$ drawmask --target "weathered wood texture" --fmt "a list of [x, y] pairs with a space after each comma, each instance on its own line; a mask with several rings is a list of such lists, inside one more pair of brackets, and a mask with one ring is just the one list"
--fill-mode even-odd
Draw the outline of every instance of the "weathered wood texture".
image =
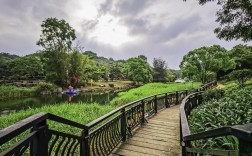
[[116, 156], [116, 155], [135, 156], [146, 156], [150, 155], [161, 156], [174, 156], [181, 155], [181, 149], [179, 139], [179, 104], [170, 108], [162, 110], [158, 113], [148, 120], [148, 122], [141, 126], [135, 131], [133, 132], [133, 136], [125, 142], [121, 144], [113, 151], [111, 155]]

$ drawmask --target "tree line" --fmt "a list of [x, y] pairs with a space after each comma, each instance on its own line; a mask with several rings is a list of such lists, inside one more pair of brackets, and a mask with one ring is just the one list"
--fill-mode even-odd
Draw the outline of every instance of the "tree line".
[[105, 81], [117, 79], [127, 79], [139, 83], [146, 83], [154, 81], [174, 81], [177, 76], [173, 71], [168, 69], [165, 61], [160, 58], [154, 58], [153, 67], [147, 62], [147, 56], [142, 55], [125, 60], [114, 60], [111, 58], [99, 57], [95, 52], [89, 51], [85, 51], [79, 46], [73, 47], [72, 42], [76, 39], [75, 30], [64, 20], [60, 20], [56, 18], [48, 18], [41, 24], [42, 31], [39, 40], [37, 41], [37, 45], [42, 46], [44, 49], [33, 54], [22, 57], [17, 56], [4, 53], [1, 53], [0, 58], [0, 73], [2, 79], [24, 79], [45, 78], [46, 81], [51, 82], [59, 86], [65, 86], [70, 83], [74, 85], [81, 84], [85, 85], [90, 80], [98, 81], [99, 80], [105, 80]]
[[[76, 39], [75, 30], [64, 20], [60, 20], [56, 18], [47, 18], [41, 25], [42, 30], [37, 45], [42, 46], [44, 49], [36, 53], [22, 57], [5, 53], [1, 53], [0, 58], [0, 77], [3, 79], [22, 79], [43, 77], [48, 81], [60, 86], [64, 86], [69, 83], [74, 83], [79, 82], [84, 84], [90, 80], [96, 81], [101, 80], [127, 79], [139, 83], [146, 83], [154, 81], [171, 82], [175, 80], [179, 75], [177, 71], [172, 70], [168, 70], [165, 60], [158, 58], [154, 58], [152, 68], [147, 61], [147, 57], [142, 55], [125, 60], [115, 60], [97, 56], [97, 54], [91, 51], [85, 51], [79, 46], [73, 47], [72, 42]], [[181, 72], [182, 77], [188, 80], [200, 81], [203, 83], [223, 77], [233, 79], [237, 79], [241, 85], [251, 76], [252, 58], [252, 50], [251, 46], [243, 45], [238, 45], [229, 51], [218, 45], [214, 45], [209, 47], [202, 47], [191, 51], [186, 54], [180, 64]], [[237, 1], [220, 1], [219, 3], [223, 8], [216, 13], [221, 26], [226, 25], [226, 27], [222, 27], [216, 28], [215, 32], [218, 37], [226, 40], [239, 39], [246, 41], [251, 41], [250, 29], [246, 26], [251, 24], [251, 20], [242, 21], [240, 16], [235, 16], [240, 13], [246, 19], [252, 16], [246, 11], [251, 10], [251, 2], [247, 0], [239, 0]], [[199, 0], [200, 4], [205, 4], [208, 0]], [[233, 23], [234, 20], [241, 21], [240, 23]], [[226, 15], [230, 18], [225, 19]], [[244, 9], [244, 12], [239, 12]]]

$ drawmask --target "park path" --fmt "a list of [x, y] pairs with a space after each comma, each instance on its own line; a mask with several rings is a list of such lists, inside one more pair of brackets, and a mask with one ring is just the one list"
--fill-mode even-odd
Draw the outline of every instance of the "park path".
[[176, 105], [169, 108], [162, 110], [148, 120], [148, 123], [146, 123], [142, 126], [139, 126], [139, 128], [133, 132], [133, 136], [125, 142], [121, 144], [112, 152], [111, 156], [124, 156], [122, 155], [129, 156], [174, 156], [181, 155], [181, 149], [179, 139], [179, 105]]

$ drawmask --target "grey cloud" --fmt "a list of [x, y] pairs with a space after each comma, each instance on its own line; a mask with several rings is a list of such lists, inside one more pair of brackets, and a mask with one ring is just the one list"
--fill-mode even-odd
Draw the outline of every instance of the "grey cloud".
[[[127, 59], [131, 57], [135, 57], [142, 54], [148, 57], [148, 61], [151, 65], [154, 57], [161, 57], [166, 60], [170, 68], [178, 69], [179, 64], [183, 56], [189, 51], [202, 46], [209, 46], [215, 44], [219, 44], [228, 49], [232, 48], [233, 46], [243, 42], [227, 42], [217, 39], [213, 33], [213, 30], [218, 24], [214, 22], [216, 9], [215, 4], [209, 3], [207, 6], [199, 7], [196, 1], [192, 1], [185, 3], [175, 0], [105, 0], [105, 2], [97, 6], [99, 12], [97, 17], [93, 19], [77, 19], [74, 23], [80, 25], [71, 25], [80, 29], [77, 33], [77, 39], [84, 48], [84, 50], [90, 50], [96, 52], [99, 56], [110, 57], [117, 59]], [[49, 0], [45, 1], [39, 0], [0, 0], [0, 51], [23, 55], [33, 53], [41, 48], [35, 44], [39, 37], [41, 30], [40, 25], [45, 18], [52, 17], [63, 18], [71, 24], [71, 17], [75, 17], [70, 10], [74, 10], [82, 2], [76, 0], [74, 4], [69, 0]], [[118, 20], [121, 25], [127, 28], [129, 37], [132, 37], [132, 40], [119, 46], [113, 46], [100, 42], [87, 36], [96, 29], [100, 17], [108, 14]], [[184, 9], [189, 11], [184, 13]]]
[[175, 21], [175, 22], [168, 26], [157, 25], [154, 27], [153, 28], [149, 36], [153, 36], [152, 40], [156, 43], [157, 42], [166, 42], [170, 40], [175, 39], [180, 35], [182, 34], [193, 33], [197, 33], [197, 32], [200, 28], [200, 23], [201, 19], [199, 15], [194, 15], [188, 18], [181, 18]]
[[95, 29], [97, 25], [99, 22], [99, 20], [97, 19], [92, 20], [88, 20], [84, 19], [81, 24], [82, 30], [85, 32], [89, 32]]
[[106, 0], [105, 2], [100, 5], [99, 9], [100, 13], [104, 14], [108, 13], [113, 15], [116, 16], [134, 16], [146, 8], [150, 5], [156, 1], [154, 0], [143, 0], [145, 1], [139, 0]]

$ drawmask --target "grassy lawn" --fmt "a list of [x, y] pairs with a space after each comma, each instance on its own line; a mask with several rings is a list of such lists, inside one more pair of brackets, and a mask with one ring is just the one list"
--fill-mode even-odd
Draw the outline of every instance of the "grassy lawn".
[[[40, 112], [47, 112], [82, 124], [86, 124], [92, 121], [113, 110], [117, 107], [113, 106], [108, 106], [96, 104], [92, 104], [80, 103], [72, 104], [64, 103], [60, 105], [52, 105], [46, 106], [39, 108], [30, 109], [11, 114], [7, 116], [1, 116], [0, 119], [0, 129], [6, 128], [7, 127], [21, 120]], [[70, 133], [71, 134], [80, 135], [82, 130], [77, 128], [51, 121], [48, 121], [49, 128], [52, 129], [62, 132]], [[23, 133], [17, 137], [13, 139], [7, 143], [0, 146], [0, 152], [8, 148], [16, 142], [20, 140], [29, 133], [30, 130], [28, 130]]]
[[191, 82], [188, 82], [184, 83], [171, 83], [167, 84], [163, 83], [150, 83], [137, 88], [135, 88], [125, 92], [120, 92], [117, 97], [112, 100], [111, 103], [111, 104], [116, 105], [122, 105], [139, 99], [142, 98], [155, 94], [166, 92], [170, 92], [182, 90], [188, 90], [194, 88], [199, 88], [201, 84], [202, 83], [196, 82], [195, 82], [192, 84]]
[[[116, 80], [112, 81], [107, 81], [109, 82], [103, 81], [94, 82], [90, 83], [89, 81], [88, 86], [87, 86], [84, 88], [91, 89], [98, 89], [102, 88], [107, 89], [111, 89], [110, 84], [113, 84], [115, 88], [124, 88], [130, 86], [134, 85], [133, 84], [133, 82], [131, 81], [123, 81]], [[104, 87], [100, 87], [99, 85], [105, 85]]]

